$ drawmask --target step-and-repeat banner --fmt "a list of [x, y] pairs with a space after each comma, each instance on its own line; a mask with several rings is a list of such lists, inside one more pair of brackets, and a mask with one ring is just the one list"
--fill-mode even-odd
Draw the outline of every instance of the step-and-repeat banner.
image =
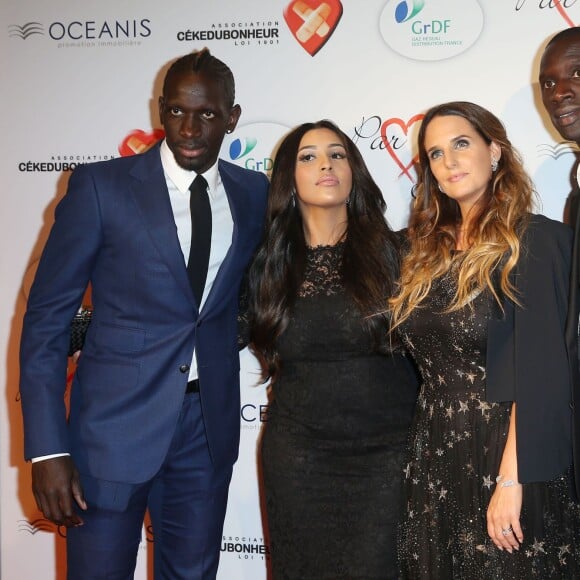
[[[161, 135], [156, 103], [169, 61], [204, 45], [231, 67], [236, 79], [236, 100], [244, 110], [237, 130], [225, 140], [221, 156], [240, 165], [268, 173], [272, 166], [272, 149], [286, 131], [300, 122], [330, 118], [355, 140], [387, 201], [389, 221], [394, 228], [405, 226], [414, 180], [415, 136], [426, 108], [447, 100], [472, 100], [490, 109], [503, 120], [537, 187], [543, 213], [560, 220], [571, 186], [576, 147], [558, 137], [542, 109], [537, 82], [539, 57], [548, 38], [560, 29], [580, 23], [580, 0], [276, 0], [173, 0], [161, 3], [141, 0], [68, 0], [0, 2], [1, 170], [0, 253], [0, 349], [4, 363], [4, 393], [0, 415], [1, 573], [4, 580], [65, 578], [64, 529], [57, 529], [37, 511], [30, 490], [30, 468], [24, 462], [18, 384], [18, 345], [26, 297], [57, 201], [63, 196], [71, 171], [80, 164], [140, 153]], [[269, 544], [263, 532], [256, 453], [267, 410], [266, 386], [257, 384], [257, 364], [247, 349], [242, 353], [241, 456], [235, 468], [223, 537], [219, 579], [266, 579]], [[151, 578], [151, 533], [144, 525], [136, 578]]]

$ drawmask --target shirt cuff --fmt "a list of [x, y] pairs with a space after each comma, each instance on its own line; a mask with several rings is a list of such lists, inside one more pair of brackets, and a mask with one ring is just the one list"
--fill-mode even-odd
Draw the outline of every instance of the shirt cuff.
[[58, 457], [69, 456], [70, 456], [70, 453], [57, 453], [55, 454], [41, 456], [33, 458], [31, 458], [31, 462], [34, 463], [54, 458]]

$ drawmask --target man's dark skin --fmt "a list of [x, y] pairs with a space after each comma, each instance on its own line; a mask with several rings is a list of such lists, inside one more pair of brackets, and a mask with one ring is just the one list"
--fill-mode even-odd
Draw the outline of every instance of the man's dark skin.
[[580, 144], [580, 27], [570, 30], [568, 36], [556, 40], [549, 44], [545, 51], [541, 60], [539, 80], [543, 103], [554, 126], [563, 138]]
[[[216, 163], [224, 135], [235, 128], [241, 113], [239, 105], [230, 107], [222, 85], [218, 82], [201, 74], [189, 72], [172, 74], [166, 81], [164, 95], [159, 98], [159, 109], [160, 119], [166, 134], [166, 141], [178, 164], [185, 169], [203, 173]], [[32, 464], [32, 489], [38, 507], [46, 518], [58, 525], [69, 527], [83, 525], [83, 520], [75, 509], [75, 504], [83, 510], [87, 509], [78, 472], [69, 455], [37, 461]]]

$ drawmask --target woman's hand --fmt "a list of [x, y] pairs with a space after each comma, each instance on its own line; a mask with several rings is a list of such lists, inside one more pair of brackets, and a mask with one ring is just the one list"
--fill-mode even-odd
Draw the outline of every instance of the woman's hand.
[[489, 504], [487, 512], [487, 531], [494, 544], [501, 550], [505, 549], [511, 554], [513, 549], [518, 550], [523, 540], [523, 534], [520, 523], [520, 516], [523, 494], [523, 486], [516, 481], [501, 477], [498, 482]]
[[513, 549], [518, 550], [523, 540], [523, 534], [520, 523], [520, 516], [523, 498], [523, 487], [518, 481], [518, 471], [516, 447], [516, 404], [512, 403], [508, 433], [499, 470], [500, 475], [496, 478], [496, 488], [491, 498], [487, 512], [487, 531], [494, 544], [501, 550], [505, 549], [511, 554]]

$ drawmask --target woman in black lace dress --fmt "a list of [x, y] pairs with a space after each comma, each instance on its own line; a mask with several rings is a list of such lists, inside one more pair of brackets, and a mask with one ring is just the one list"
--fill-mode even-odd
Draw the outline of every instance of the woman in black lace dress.
[[396, 523], [401, 507], [400, 490], [406, 437], [416, 396], [416, 380], [404, 356], [390, 352], [388, 318], [381, 312], [397, 277], [399, 260], [397, 239], [384, 220], [385, 202], [352, 141], [330, 121], [303, 124], [286, 136], [277, 153], [273, 169], [265, 241], [256, 258], [250, 276], [250, 292], [253, 314], [252, 343], [274, 392], [262, 441], [262, 464], [274, 579], [308, 580], [394, 578], [396, 574]]
[[410, 248], [402, 263], [400, 292], [392, 301], [394, 323], [419, 367], [423, 381], [414, 420], [405, 481], [407, 506], [399, 543], [403, 579], [458, 580], [580, 579], [578, 544], [580, 528], [579, 509], [570, 495], [571, 436], [570, 378], [564, 333], [571, 248], [571, 231], [567, 226], [532, 213], [533, 187], [499, 120], [485, 109], [467, 102], [444, 103], [427, 112], [419, 133], [420, 173], [408, 231]]

